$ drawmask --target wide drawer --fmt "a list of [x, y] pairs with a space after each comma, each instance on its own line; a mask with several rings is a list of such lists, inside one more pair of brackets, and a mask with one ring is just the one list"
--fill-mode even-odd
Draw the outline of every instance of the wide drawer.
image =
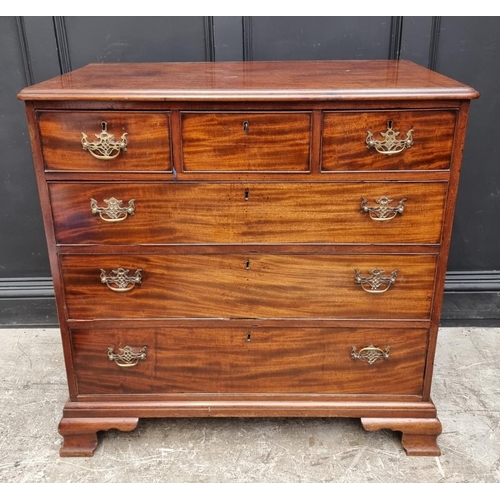
[[252, 394], [272, 393], [421, 395], [428, 339], [427, 330], [422, 329], [286, 328], [221, 328], [163, 328], [96, 330], [75, 329], [71, 332], [73, 361], [79, 394], [247, 393]]
[[225, 113], [215, 112], [197, 113], [181, 112], [183, 171], [188, 172], [202, 171], [206, 172], [285, 171], [308, 171], [310, 166], [311, 113], [288, 113], [284, 112], [266, 113]]
[[[324, 121], [322, 147], [322, 171], [367, 171], [390, 170], [430, 170], [449, 169], [457, 114], [454, 110], [424, 111], [413, 110], [403, 111], [389, 111], [343, 112], [328, 112], [324, 114]], [[401, 142], [410, 140], [406, 145]], [[411, 147], [407, 147], [411, 141]]]
[[440, 239], [447, 183], [346, 182], [342, 183], [243, 183], [239, 184], [143, 183], [50, 183], [49, 187], [57, 242], [61, 244], [100, 244], [115, 245], [138, 244], [234, 244], [238, 243], [285, 244], [297, 243], [422, 244], [438, 244]]
[[430, 314], [437, 256], [400, 254], [380, 255], [258, 255], [249, 253], [234, 255], [121, 255], [61, 255], [60, 260], [68, 318], [85, 320], [115, 318], [131, 319], [138, 318], [287, 318], [428, 319]]
[[169, 113], [121, 112], [104, 111], [100, 112], [73, 112], [39, 112], [38, 118], [45, 169], [50, 170], [111, 172], [118, 171], [171, 171], [169, 120]]

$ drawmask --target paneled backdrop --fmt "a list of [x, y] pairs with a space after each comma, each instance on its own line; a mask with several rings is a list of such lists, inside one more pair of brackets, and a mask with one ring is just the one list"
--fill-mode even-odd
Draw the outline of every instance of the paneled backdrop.
[[500, 141], [497, 137], [497, 117], [500, 111], [500, 18], [490, 17], [198, 17], [0, 17], [0, 266], [0, 326], [56, 325], [56, 316], [46, 248], [23, 104], [15, 98], [23, 87], [94, 62], [338, 59], [408, 59], [466, 83], [480, 91], [482, 98], [472, 103], [447, 279], [443, 319], [449, 324], [497, 324], [500, 319], [500, 212]]

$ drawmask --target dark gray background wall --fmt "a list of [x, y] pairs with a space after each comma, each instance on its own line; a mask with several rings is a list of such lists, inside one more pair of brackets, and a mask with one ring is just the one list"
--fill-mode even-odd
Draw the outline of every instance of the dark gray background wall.
[[23, 106], [15, 97], [23, 87], [94, 62], [334, 59], [409, 59], [473, 86], [481, 92], [481, 98], [472, 104], [450, 257], [443, 317], [465, 325], [481, 320], [483, 324], [497, 323], [500, 317], [500, 226], [497, 215], [500, 211], [500, 143], [497, 139], [496, 118], [500, 111], [500, 18], [493, 17], [197, 17], [0, 17], [0, 175], [0, 325], [55, 324], [55, 318], [49, 267]]

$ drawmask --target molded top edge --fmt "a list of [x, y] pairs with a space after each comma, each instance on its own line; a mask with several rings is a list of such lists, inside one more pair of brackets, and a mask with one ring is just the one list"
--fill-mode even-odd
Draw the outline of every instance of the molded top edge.
[[250, 62], [168, 63], [129, 63], [91, 64], [74, 71], [26, 88], [19, 93], [18, 98], [24, 100], [165, 101], [206, 101], [327, 100], [426, 99], [473, 99], [479, 97], [479, 93], [470, 87], [409, 61], [254, 61]]

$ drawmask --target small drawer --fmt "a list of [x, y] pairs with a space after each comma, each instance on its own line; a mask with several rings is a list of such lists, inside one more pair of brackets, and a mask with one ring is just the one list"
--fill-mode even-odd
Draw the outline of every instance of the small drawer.
[[105, 330], [72, 329], [73, 360], [79, 394], [160, 394], [199, 393], [218, 394], [223, 393], [256, 394], [274, 393], [412, 395], [421, 395], [428, 338], [428, 331], [423, 329], [331, 328], [270, 328], [255, 326], [249, 329], [221, 327], [217, 328], [132, 328]]
[[424, 183], [371, 182], [317, 183], [292, 183], [230, 183], [218, 184], [182, 183], [49, 183], [49, 187], [57, 242], [61, 244], [239, 244], [347, 243], [368, 244], [440, 244], [447, 182]]
[[369, 171], [392, 170], [446, 170], [450, 168], [451, 156], [457, 115], [455, 110], [423, 111], [410, 110], [406, 111], [327, 112], [324, 115], [324, 121], [322, 147], [322, 171]]
[[124, 113], [108, 111], [96, 112], [75, 112], [39, 112], [38, 118], [44, 162], [46, 170], [109, 172], [122, 171], [167, 171], [171, 170], [169, 113], [139, 113], [130, 112]]
[[307, 172], [310, 168], [311, 113], [251, 113], [215, 113], [211, 112], [201, 113], [182, 112], [181, 116], [183, 163], [183, 171], [188, 172], [281, 172]]
[[89, 255], [70, 254], [60, 256], [68, 318], [76, 320], [162, 318], [253, 318], [414, 319], [429, 319], [433, 293], [436, 262], [436, 255], [389, 254], [355, 255], [234, 254], [106, 255], [95, 254]]

